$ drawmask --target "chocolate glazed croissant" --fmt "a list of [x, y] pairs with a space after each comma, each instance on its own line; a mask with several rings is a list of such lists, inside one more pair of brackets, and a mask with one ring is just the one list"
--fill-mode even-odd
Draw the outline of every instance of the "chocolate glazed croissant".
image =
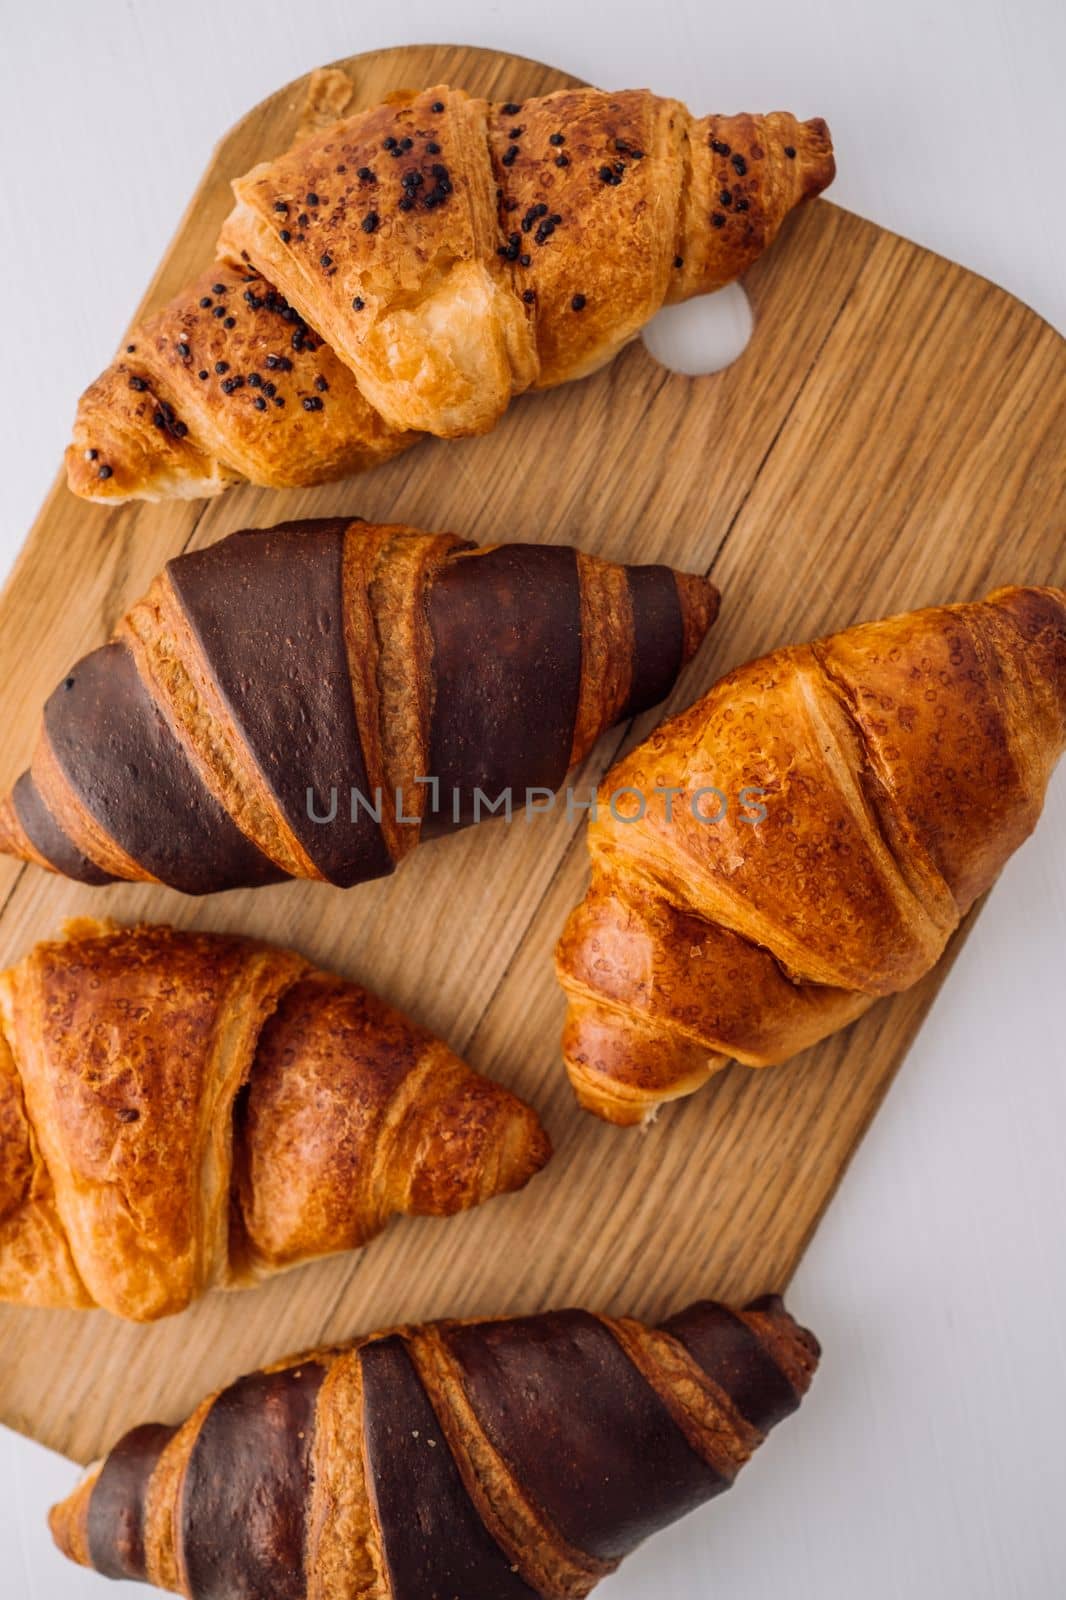
[[136, 1428], [51, 1515], [52, 1534], [65, 1555], [110, 1577], [141, 1579], [197, 1600], [269, 1595], [275, 1600], [421, 1600], [433, 1596], [480, 1600], [579, 1600], [643, 1539], [729, 1487], [739, 1469], [772, 1427], [799, 1406], [820, 1356], [816, 1339], [795, 1323], [775, 1296], [736, 1312], [705, 1300], [655, 1328], [575, 1310], [490, 1322], [445, 1322], [391, 1332], [254, 1373], [204, 1402], [183, 1426]]
[[551, 1153], [534, 1111], [499, 1086], [477, 1075], [437, 1039], [355, 984], [314, 969], [295, 953], [233, 937], [81, 921], [0, 976], [0, 1299], [38, 1306], [102, 1308], [141, 1322], [177, 1312], [212, 1287], [242, 1287], [304, 1261], [361, 1246], [383, 1229], [392, 1214], [450, 1215], [525, 1184]]
[[1066, 590], [1006, 587], [978, 603], [930, 609], [860, 626], [807, 646], [781, 650], [731, 673], [690, 709], [666, 723], [606, 776], [588, 838], [593, 870], [586, 900], [571, 914], [556, 952], [558, 973], [569, 1003], [563, 1051], [580, 1103], [613, 1123], [639, 1123], [663, 1102], [692, 1092], [732, 1058], [754, 1067], [781, 1062], [859, 1016], [879, 997], [910, 987], [936, 963], [961, 919], [1038, 821], [1049, 777], [1066, 744]]
[[349, 886], [390, 872], [423, 836], [466, 825], [508, 788], [520, 808], [527, 790], [553, 790], [608, 726], [662, 699], [715, 617], [718, 594], [707, 581], [660, 566], [618, 566], [564, 547], [508, 545], [479, 549], [452, 536], [337, 519], [242, 533], [171, 561], [144, 599], [122, 619], [113, 642], [81, 659], [48, 701], [34, 761], [0, 811], [0, 848], [89, 884], [121, 879], [156, 881], [196, 894], [299, 876]]
[[219, 242], [224, 261], [133, 331], [122, 355], [83, 395], [67, 457], [69, 487], [82, 496], [111, 501], [215, 494], [237, 480], [278, 488], [318, 482], [367, 467], [412, 444], [420, 432], [452, 437], [491, 430], [515, 394], [582, 377], [609, 361], [662, 306], [717, 289], [745, 270], [772, 241], [790, 210], [831, 183], [835, 170], [827, 125], [782, 114], [692, 117], [680, 102], [639, 91], [567, 90], [521, 104], [492, 105], [444, 85], [348, 117], [233, 184], [237, 203]]

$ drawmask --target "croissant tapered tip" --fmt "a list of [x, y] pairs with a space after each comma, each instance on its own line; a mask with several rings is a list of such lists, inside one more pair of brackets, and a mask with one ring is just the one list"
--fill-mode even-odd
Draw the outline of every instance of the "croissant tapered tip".
[[799, 200], [813, 198], [831, 185], [837, 173], [831, 134], [827, 123], [821, 118], [813, 118], [799, 124], [799, 141], [795, 147], [796, 153], [795, 160], [799, 185]]
[[494, 1082], [464, 1069], [462, 1082], [453, 1085], [418, 1132], [410, 1179], [410, 1209], [414, 1214], [451, 1215], [492, 1198], [521, 1189], [544, 1167], [552, 1153], [552, 1144], [533, 1109]]
[[89, 1471], [66, 1499], [52, 1506], [48, 1514], [48, 1524], [54, 1543], [61, 1553], [73, 1562], [88, 1567], [92, 1566], [88, 1545], [88, 1517], [89, 1501], [100, 1471], [98, 1467]]
[[686, 663], [693, 657], [718, 615], [720, 607], [720, 592], [710, 581], [701, 575], [675, 571], [683, 628], [682, 664]]

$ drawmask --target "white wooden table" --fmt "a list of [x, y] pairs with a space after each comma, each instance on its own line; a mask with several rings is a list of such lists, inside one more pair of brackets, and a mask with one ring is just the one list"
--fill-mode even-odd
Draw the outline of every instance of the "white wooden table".
[[[705, 111], [785, 107], [831, 121], [840, 157], [834, 199], [998, 280], [1066, 331], [1066, 95], [1066, 7], [1058, 0], [771, 0], [749, 8], [691, 0], [600, 8], [549, 0], [525, 9], [461, 0], [419, 0], [372, 8], [339, 0], [152, 3], [148, 0], [1, 0], [0, 161], [6, 223], [2, 307], [0, 566], [8, 567], [56, 467], [79, 389], [107, 360], [217, 136], [255, 100], [308, 67], [363, 48], [447, 37], [539, 56], [610, 86], [648, 85]], [[600, 1591], [606, 1600], [778, 1600], [1047, 1600], [1066, 1591], [1066, 1456], [1060, 1434], [1066, 1407], [1066, 1012], [1066, 769], [1057, 778], [1039, 835], [1011, 863], [801, 1268], [792, 1300], [825, 1342], [824, 1367], [801, 1417], [781, 1430], [728, 1498], [647, 1545]], [[75, 1479], [72, 1466], [0, 1429], [0, 1592], [28, 1600], [105, 1600], [105, 1581], [69, 1567], [50, 1549], [43, 1512]]]

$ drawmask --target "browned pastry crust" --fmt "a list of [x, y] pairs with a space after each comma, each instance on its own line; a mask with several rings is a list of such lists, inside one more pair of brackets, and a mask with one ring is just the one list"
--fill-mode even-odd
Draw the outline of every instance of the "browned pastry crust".
[[67, 461], [69, 486], [82, 496], [109, 501], [214, 494], [240, 478], [271, 487], [314, 483], [368, 467], [412, 443], [421, 431], [449, 437], [491, 430], [515, 394], [579, 378], [607, 362], [665, 304], [717, 289], [746, 269], [772, 241], [789, 211], [833, 181], [833, 150], [825, 122], [780, 114], [693, 119], [681, 103], [642, 91], [565, 90], [510, 109], [438, 85], [339, 120], [234, 182], [236, 204], [218, 244], [225, 260], [131, 334], [127, 350], [83, 396]]
[[213, 496], [240, 480], [277, 489], [338, 479], [385, 460], [417, 441], [414, 434], [389, 428], [362, 396], [350, 372], [275, 290], [254, 273], [217, 262], [163, 308], [134, 329], [121, 355], [83, 394], [66, 458], [68, 486], [83, 497], [113, 502]]
[[119, 625], [114, 641], [78, 662], [47, 702], [35, 757], [0, 812], [0, 848], [84, 882], [142, 878], [197, 894], [295, 876], [349, 885], [389, 873], [423, 836], [463, 826], [508, 788], [521, 809], [526, 789], [555, 789], [606, 727], [663, 699], [716, 616], [718, 594], [706, 580], [661, 566], [619, 566], [562, 546], [506, 545], [477, 549], [452, 536], [335, 519], [238, 534], [174, 560]]
[[739, 1312], [704, 1300], [655, 1327], [574, 1310], [493, 1321], [445, 1322], [389, 1331], [253, 1373], [212, 1397], [179, 1429], [148, 1425], [128, 1434], [49, 1519], [57, 1544], [68, 1557], [111, 1577], [140, 1579], [198, 1600], [234, 1595], [271, 1595], [274, 1600], [412, 1600], [434, 1595], [520, 1600], [579, 1600], [643, 1539], [724, 1490], [769, 1431], [800, 1405], [821, 1354], [816, 1339], [792, 1319], [777, 1296], [767, 1296]]
[[[934, 965], [961, 919], [1037, 823], [1050, 775], [1066, 744], [1066, 591], [1007, 587], [978, 603], [929, 609], [857, 627], [807, 646], [781, 650], [730, 673], [693, 707], [665, 724], [606, 775], [598, 816], [587, 832], [593, 872], [586, 899], [572, 912], [557, 949], [557, 971], [570, 1003], [563, 1052], [580, 1103], [611, 1122], [639, 1123], [666, 1100], [690, 1093], [732, 1058], [756, 1067], [781, 1062], [857, 1017], [879, 997], [909, 987]], [[619, 821], [606, 798], [628, 786], [647, 797], [644, 817]], [[745, 788], [759, 788], [767, 817], [756, 827], [743, 801]], [[700, 810], [714, 818], [727, 798], [728, 814], [714, 825], [694, 819], [692, 803], [701, 791]], [[669, 819], [658, 786], [674, 786]]]
[[65, 939], [40, 944], [0, 979], [0, 1298], [31, 1305], [104, 1308], [140, 1322], [177, 1312], [210, 1288], [242, 1286], [294, 1264], [367, 1243], [395, 1214], [450, 1215], [525, 1184], [549, 1157], [550, 1145], [533, 1111], [499, 1086], [478, 1076], [438, 1040], [359, 986], [314, 970], [296, 953], [238, 938], [82, 921], [69, 927]]

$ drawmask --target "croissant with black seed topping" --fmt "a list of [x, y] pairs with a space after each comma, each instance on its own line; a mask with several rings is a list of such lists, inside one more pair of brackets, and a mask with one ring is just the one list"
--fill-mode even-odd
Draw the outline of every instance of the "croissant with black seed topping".
[[178, 1428], [148, 1424], [129, 1433], [50, 1516], [53, 1537], [66, 1556], [107, 1576], [145, 1581], [196, 1600], [251, 1596], [288, 1600], [579, 1600], [645, 1538], [731, 1486], [740, 1468], [773, 1427], [800, 1406], [821, 1354], [816, 1339], [790, 1317], [779, 1298], [769, 1295], [738, 1312], [705, 1300], [655, 1326], [573, 1310], [494, 1321], [442, 1322], [388, 1332], [285, 1362], [244, 1378], [207, 1400]]
[[423, 838], [465, 826], [510, 795], [519, 814], [529, 793], [555, 790], [607, 727], [663, 699], [716, 616], [718, 593], [706, 580], [658, 565], [620, 566], [566, 547], [517, 544], [478, 548], [456, 537], [337, 518], [244, 532], [172, 560], [144, 598], [122, 619], [113, 642], [82, 658], [49, 698], [34, 760], [0, 808], [0, 849], [87, 883], [146, 880], [198, 894], [299, 876], [347, 886], [388, 874]]
[[690, 1094], [733, 1058], [754, 1067], [782, 1062], [858, 1017], [879, 998], [910, 987], [934, 966], [966, 912], [1037, 824], [1049, 778], [1066, 745], [1066, 590], [1006, 587], [980, 602], [924, 610], [853, 628], [806, 646], [784, 649], [730, 673], [690, 709], [662, 725], [603, 779], [604, 797], [628, 788], [644, 796], [644, 815], [613, 814], [605, 800], [587, 833], [593, 871], [586, 899], [572, 912], [557, 949], [557, 969], [569, 1006], [563, 1044], [568, 1072], [581, 1104], [613, 1123], [640, 1123], [665, 1101]]
[[496, 105], [438, 85], [350, 116], [234, 182], [236, 205], [219, 239], [224, 262], [135, 329], [123, 354], [83, 395], [67, 457], [68, 480], [75, 493], [108, 502], [211, 495], [238, 481], [283, 488], [337, 478], [387, 459], [425, 433], [451, 438], [490, 430], [516, 394], [582, 377], [608, 362], [663, 306], [717, 289], [745, 270], [772, 241], [789, 211], [833, 181], [833, 153], [826, 123], [783, 114], [692, 117], [680, 102], [639, 91], [566, 90], [519, 105]]
[[17, 966], [0, 974], [0, 1299], [28, 1305], [77, 1308], [101, 1306], [118, 1316], [144, 1322], [177, 1312], [210, 1289], [245, 1287], [296, 1264], [365, 1245], [397, 1214], [448, 1216], [524, 1185], [547, 1162], [551, 1146], [533, 1111], [504, 1088], [476, 1074], [443, 1043], [358, 985], [313, 968], [296, 953], [249, 940], [154, 926], [127, 928], [86, 919], [69, 925], [62, 939], [39, 943]]

